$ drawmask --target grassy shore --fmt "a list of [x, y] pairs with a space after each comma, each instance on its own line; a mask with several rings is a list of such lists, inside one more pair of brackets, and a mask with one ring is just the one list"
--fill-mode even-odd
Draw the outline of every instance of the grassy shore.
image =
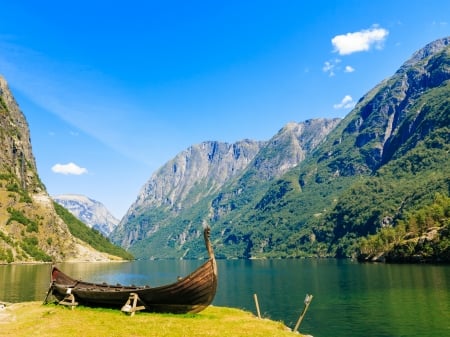
[[155, 336], [162, 337], [183, 337], [194, 336], [223, 337], [227, 336], [234, 337], [246, 336], [259, 337], [286, 337], [298, 336], [280, 322], [276, 322], [266, 319], [259, 319], [252, 314], [238, 309], [211, 306], [197, 314], [176, 315], [170, 314], [155, 314], [139, 312], [132, 316], [125, 314], [118, 310], [82, 307], [80, 306], [73, 309], [53, 304], [44, 305], [40, 302], [27, 302], [13, 304], [0, 309], [0, 336], [5, 337], [27, 337], [31, 336], [48, 337], [143, 337]]

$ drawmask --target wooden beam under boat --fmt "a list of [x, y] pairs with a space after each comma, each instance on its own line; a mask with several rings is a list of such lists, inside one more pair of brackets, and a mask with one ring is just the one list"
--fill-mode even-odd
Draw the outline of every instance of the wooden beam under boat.
[[204, 239], [209, 258], [206, 262], [190, 274], [171, 284], [156, 287], [142, 286], [127, 286], [92, 283], [74, 279], [66, 274], [53, 265], [51, 276], [51, 284], [49, 292], [61, 302], [70, 294], [75, 298], [76, 302], [83, 305], [101, 307], [113, 307], [121, 308], [128, 300], [133, 293], [137, 294], [146, 311], [153, 312], [178, 313], [196, 313], [201, 311], [211, 304], [214, 298], [217, 287], [217, 266], [213, 250], [209, 239], [210, 231], [209, 227], [204, 230]]

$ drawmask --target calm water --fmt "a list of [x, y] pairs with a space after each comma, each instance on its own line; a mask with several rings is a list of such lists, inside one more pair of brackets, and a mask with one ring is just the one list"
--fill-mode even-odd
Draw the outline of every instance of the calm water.
[[[331, 259], [327, 260], [273, 260], [251, 261], [240, 260], [218, 261], [219, 275], [219, 286], [214, 305], [236, 307], [256, 313], [253, 294], [257, 293], [262, 316], [280, 321], [292, 328], [303, 308], [303, 301], [307, 293], [314, 297], [299, 331], [318, 337], [362, 336], [450, 336], [450, 266], [363, 264]], [[200, 265], [203, 261], [135, 261], [130, 263], [90, 264], [60, 264], [63, 270], [75, 277], [90, 281], [155, 286], [174, 281], [177, 276], [184, 276]], [[0, 269], [0, 299], [7, 302], [43, 300], [49, 285], [50, 265], [2, 265]]]

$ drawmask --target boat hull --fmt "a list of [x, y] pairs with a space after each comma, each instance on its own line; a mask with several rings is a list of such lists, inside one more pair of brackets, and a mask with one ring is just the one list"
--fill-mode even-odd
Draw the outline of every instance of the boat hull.
[[126, 304], [132, 293], [137, 294], [141, 305], [145, 306], [144, 310], [149, 312], [182, 313], [196, 313], [201, 311], [211, 304], [214, 298], [217, 287], [217, 268], [216, 263], [209, 240], [209, 231], [205, 231], [205, 242], [210, 258], [206, 262], [193, 272], [187, 276], [178, 280], [174, 283], [158, 287], [150, 287], [146, 286], [142, 287], [102, 284], [86, 282], [74, 279], [63, 272], [54, 266], [52, 269], [52, 276], [51, 292], [60, 302], [69, 294], [73, 294], [77, 302], [82, 305], [100, 307], [120, 308]]

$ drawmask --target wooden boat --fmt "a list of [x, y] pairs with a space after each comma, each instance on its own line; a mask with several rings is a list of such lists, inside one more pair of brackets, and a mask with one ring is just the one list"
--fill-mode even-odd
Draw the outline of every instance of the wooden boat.
[[60, 301], [72, 296], [72, 302], [88, 306], [120, 308], [128, 304], [132, 294], [136, 294], [143, 310], [151, 312], [180, 313], [196, 313], [201, 311], [211, 304], [215, 296], [217, 285], [217, 268], [213, 250], [209, 238], [210, 228], [205, 228], [204, 233], [204, 238], [209, 257], [208, 261], [186, 277], [182, 278], [171, 284], [156, 287], [142, 286], [128, 286], [91, 283], [74, 279], [64, 273], [56, 267], [52, 267], [50, 293]]

